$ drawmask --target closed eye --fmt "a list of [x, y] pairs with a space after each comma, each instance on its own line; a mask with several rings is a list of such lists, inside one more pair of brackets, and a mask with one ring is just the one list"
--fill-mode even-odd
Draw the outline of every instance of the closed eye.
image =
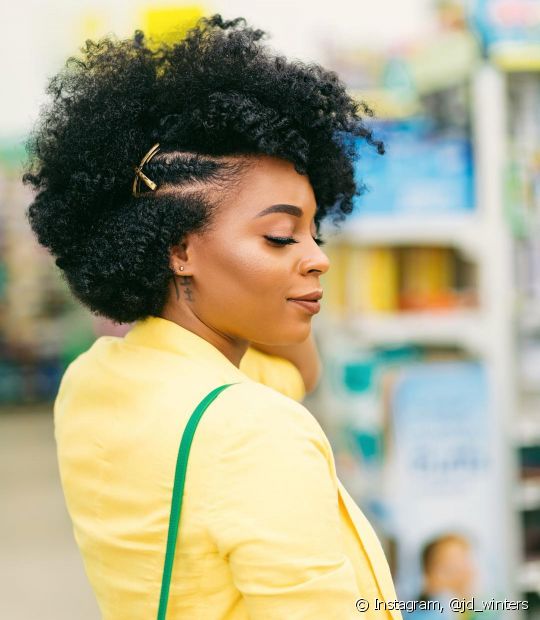
[[[280, 246], [288, 245], [289, 244], [298, 243], [298, 241], [291, 237], [272, 237], [265, 234], [265, 238], [271, 242], [276, 244]], [[317, 237], [312, 239], [317, 243], [317, 245], [321, 246], [325, 244], [325, 241], [321, 238]]]

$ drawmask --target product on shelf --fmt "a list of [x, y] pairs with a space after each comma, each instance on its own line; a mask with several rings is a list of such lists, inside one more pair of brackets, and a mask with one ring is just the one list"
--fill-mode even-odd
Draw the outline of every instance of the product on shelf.
[[325, 311], [330, 314], [359, 318], [372, 315], [397, 315], [415, 311], [433, 313], [448, 312], [477, 307], [477, 285], [475, 267], [450, 247], [367, 246], [367, 245], [331, 245], [327, 251], [331, 266], [323, 281], [325, 289]]
[[385, 144], [386, 150], [384, 155], [369, 151], [363, 144], [359, 144], [359, 158], [357, 162], [357, 176], [366, 186], [367, 191], [358, 197], [355, 204], [355, 213], [360, 217], [379, 215], [409, 214], [431, 217], [471, 211], [475, 209], [472, 148], [468, 135], [461, 130], [439, 131], [434, 121], [428, 117], [418, 117], [399, 120], [380, 120], [371, 124], [374, 132]]
[[347, 271], [346, 276], [347, 287], [346, 298], [349, 311], [353, 313], [362, 312], [396, 312], [399, 308], [398, 260], [394, 249], [381, 247], [377, 248], [356, 248], [349, 249], [346, 267]]

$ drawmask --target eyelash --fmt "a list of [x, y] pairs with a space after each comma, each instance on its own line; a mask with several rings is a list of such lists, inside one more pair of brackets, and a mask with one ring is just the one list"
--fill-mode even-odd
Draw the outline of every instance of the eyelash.
[[[297, 243], [299, 242], [291, 237], [273, 237], [265, 235], [266, 239], [281, 246], [290, 244]], [[318, 238], [313, 238], [317, 245], [321, 246], [325, 244], [325, 242], [322, 238], [316, 237]]]

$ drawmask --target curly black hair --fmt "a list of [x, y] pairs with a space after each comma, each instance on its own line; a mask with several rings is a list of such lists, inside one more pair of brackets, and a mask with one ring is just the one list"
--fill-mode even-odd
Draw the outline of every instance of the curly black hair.
[[[51, 251], [73, 294], [92, 311], [122, 324], [160, 313], [166, 301], [172, 271], [169, 265], [169, 250], [188, 233], [209, 227], [218, 196], [234, 183], [250, 155], [272, 155], [292, 162], [299, 173], [308, 175], [317, 201], [316, 226], [331, 213], [335, 225], [352, 211], [352, 199], [366, 188], [354, 180], [355, 141], [361, 137], [384, 154], [384, 143], [374, 139], [361, 114], [372, 116], [374, 112], [364, 103], [353, 100], [336, 74], [315, 64], [290, 61], [273, 53], [260, 42], [266, 33], [248, 26], [243, 18], [226, 21], [219, 15], [201, 19], [184, 37], [171, 44], [149, 45], [139, 29], [132, 39], [118, 40], [114, 36], [84, 43], [81, 56], [69, 58], [61, 71], [49, 81], [47, 92], [51, 97], [28, 141], [29, 162], [22, 180], [37, 190], [26, 214], [39, 243]], [[167, 186], [174, 191], [143, 191], [137, 198], [131, 193], [135, 166], [155, 142], [161, 144], [158, 152], [143, 169], [160, 187]]]

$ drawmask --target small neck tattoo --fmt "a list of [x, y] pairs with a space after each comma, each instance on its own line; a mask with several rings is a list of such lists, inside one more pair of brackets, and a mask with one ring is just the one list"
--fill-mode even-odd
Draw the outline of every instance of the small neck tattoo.
[[190, 276], [187, 276], [183, 275], [185, 276], [180, 276], [181, 282], [181, 286], [183, 286], [184, 287], [185, 299], [190, 302], [194, 300], [193, 299], [192, 293]]

